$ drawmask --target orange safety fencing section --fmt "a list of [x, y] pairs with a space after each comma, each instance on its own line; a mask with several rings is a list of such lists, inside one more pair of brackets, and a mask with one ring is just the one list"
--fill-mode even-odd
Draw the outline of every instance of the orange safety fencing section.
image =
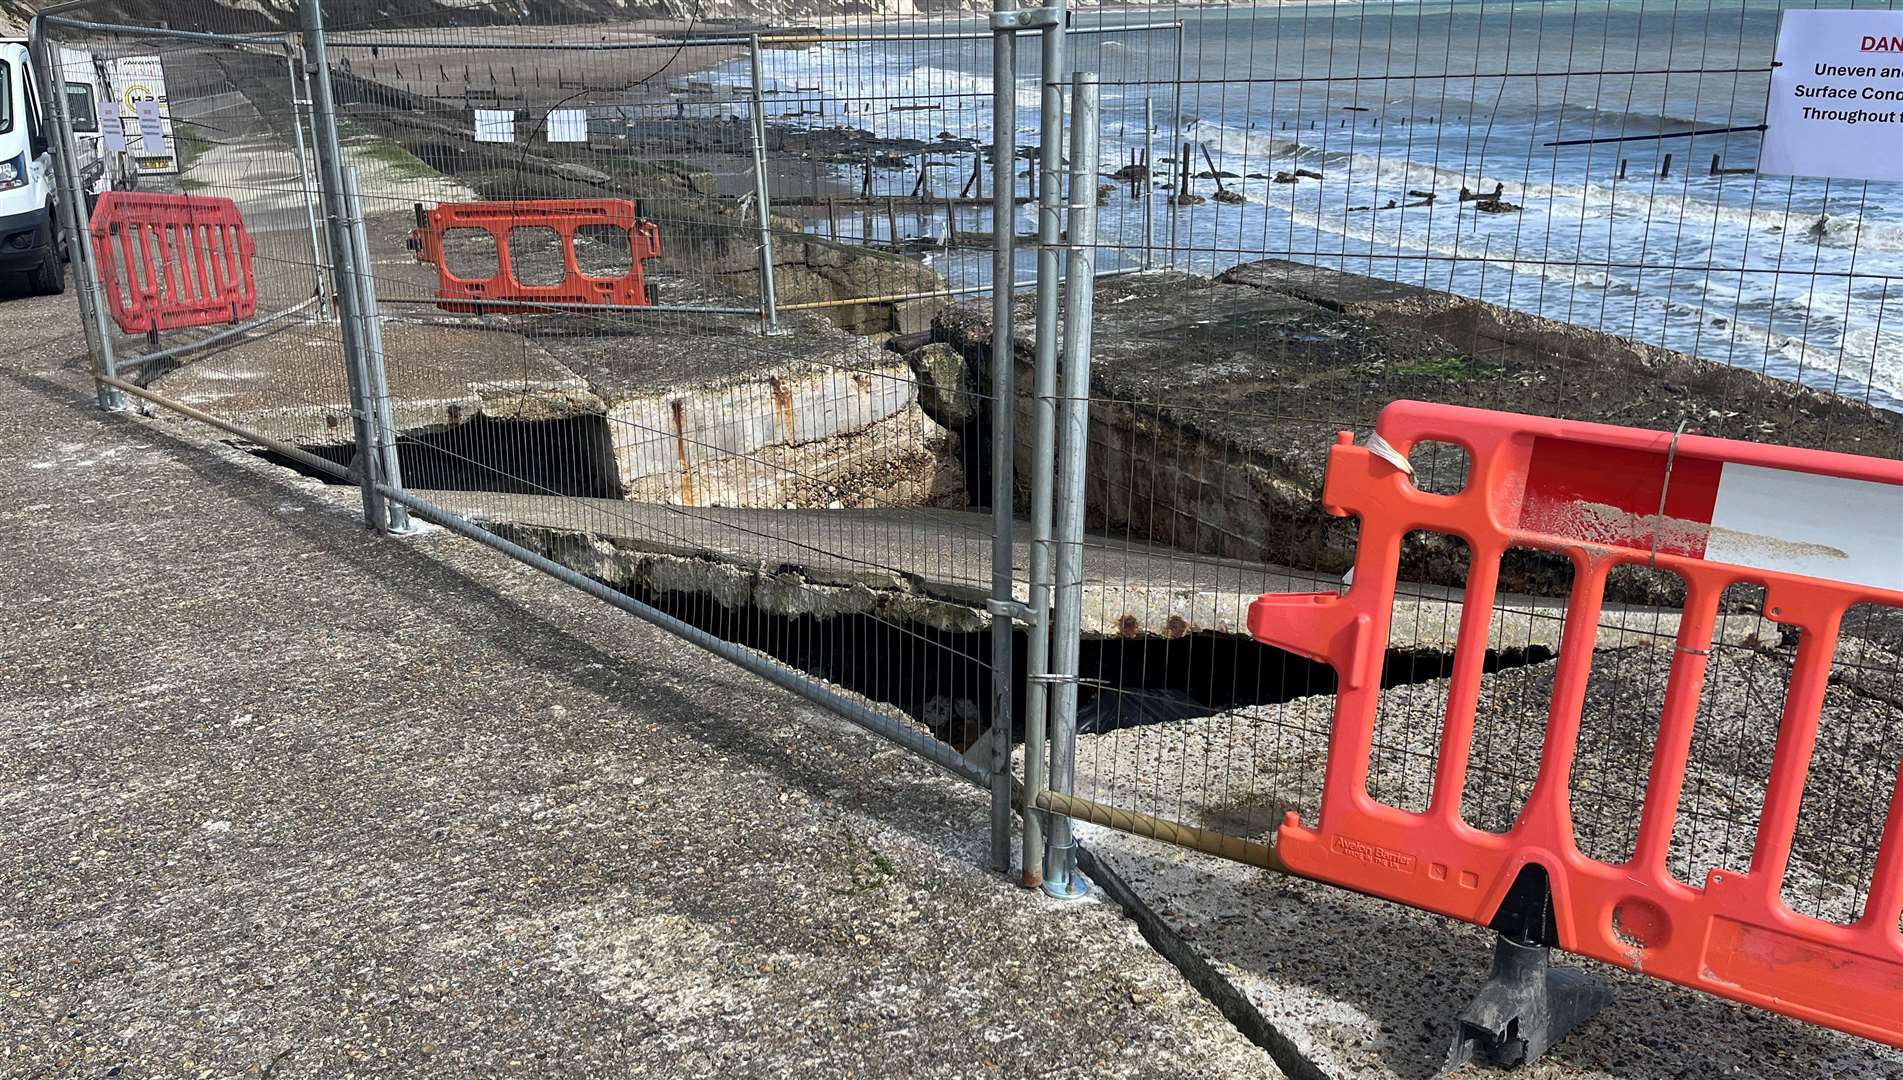
[[[438, 307], [456, 312], [575, 307], [581, 308], [647, 306], [652, 303], [642, 263], [661, 254], [658, 226], [639, 220], [634, 202], [624, 199], [549, 199], [440, 204], [420, 215], [411, 240], [418, 261], [434, 263], [438, 269]], [[551, 229], [561, 244], [563, 271], [561, 281], [543, 284], [525, 282], [511, 253], [510, 234], [523, 229]], [[591, 230], [613, 230], [626, 236], [630, 266], [610, 276], [583, 271], [576, 252], [577, 236]], [[495, 271], [486, 277], [463, 277], [453, 271], [445, 251], [445, 234], [458, 229], [485, 232], [494, 244]]]
[[[1329, 513], [1360, 518], [1359, 550], [1346, 593], [1268, 594], [1253, 602], [1248, 623], [1256, 639], [1333, 665], [1340, 680], [1318, 822], [1304, 824], [1292, 813], [1279, 830], [1279, 856], [1297, 874], [1482, 925], [1490, 924], [1528, 868], [1545, 871], [1560, 947], [1622, 967], [1902, 1047], [1903, 1043], [1903, 779], [1893, 788], [1864, 910], [1849, 926], [1795, 913], [1780, 895], [1843, 615], [1857, 602], [1903, 607], [1903, 462], [1411, 402], [1384, 408], [1368, 447], [1343, 432], [1330, 452], [1323, 500]], [[1764, 618], [1801, 630], [1749, 867], [1712, 869], [1703, 883], [1677, 880], [1666, 866], [1722, 592], [1737, 581], [1764, 586]], [[1570, 779], [1607, 576], [1628, 563], [1677, 572], [1687, 585], [1633, 856], [1613, 865], [1581, 854], [1572, 824]], [[1515, 824], [1503, 835], [1470, 826], [1460, 812], [1501, 558], [1513, 546], [1564, 553], [1575, 567], [1537, 777]], [[1403, 540], [1414, 529], [1460, 536], [1472, 549], [1431, 801], [1423, 813], [1404, 811], [1374, 801], [1367, 786], [1381, 678]], [[1454, 495], [1431, 494], [1415, 486], [1406, 457], [1422, 441], [1458, 444], [1472, 463], [1464, 488]]]
[[148, 333], [184, 327], [238, 322], [256, 313], [257, 289], [253, 271], [254, 243], [233, 199], [218, 197], [111, 191], [101, 195], [91, 216], [89, 228], [106, 299], [114, 321], [126, 333]]

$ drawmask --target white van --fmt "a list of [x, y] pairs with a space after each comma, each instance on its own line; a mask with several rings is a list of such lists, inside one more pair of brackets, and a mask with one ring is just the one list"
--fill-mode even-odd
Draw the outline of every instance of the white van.
[[57, 216], [51, 145], [54, 135], [45, 121], [36, 90], [28, 48], [22, 39], [0, 39], [0, 274], [23, 274], [28, 291], [42, 295], [60, 293], [64, 288], [64, 271]]
[[[0, 39], [0, 280], [19, 274], [30, 293], [56, 294], [64, 290], [63, 252], [57, 213], [57, 188], [52, 155], [59, 142], [39, 99], [31, 55], [25, 39]], [[112, 168], [112, 160], [125, 155], [108, 151], [101, 123], [101, 103], [110, 100], [110, 91], [100, 67], [88, 52], [60, 47], [59, 71], [52, 82], [62, 88], [73, 129], [77, 172], [88, 205], [78, 208], [82, 222], [88, 218], [96, 195], [112, 187], [121, 169]]]

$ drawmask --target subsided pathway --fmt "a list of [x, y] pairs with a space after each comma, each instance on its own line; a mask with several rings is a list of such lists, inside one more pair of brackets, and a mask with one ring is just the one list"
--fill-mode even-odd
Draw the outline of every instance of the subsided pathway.
[[572, 590], [439, 531], [399, 543], [367, 534], [336, 497], [172, 421], [106, 416], [92, 407], [72, 302], [51, 298], [0, 303], [0, 540], [7, 577], [0, 655], [0, 1073], [8, 1076], [922, 1076], [1262, 1077], [1276, 1070], [1104, 903], [1056, 908], [981, 871], [985, 799], [925, 765]]

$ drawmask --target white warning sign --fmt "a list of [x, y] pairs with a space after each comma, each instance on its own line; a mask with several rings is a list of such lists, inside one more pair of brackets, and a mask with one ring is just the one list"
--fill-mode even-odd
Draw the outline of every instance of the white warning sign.
[[1758, 170], [1763, 174], [1903, 182], [1903, 10], [1832, 9], [1783, 12]]
[[142, 98], [135, 102], [135, 111], [141, 138], [141, 149], [148, 155], [161, 156], [166, 153], [165, 133], [158, 102], [151, 98]]
[[584, 143], [588, 141], [588, 115], [585, 109], [562, 109], [552, 111], [548, 114], [546, 138], [548, 142]]
[[514, 129], [515, 113], [511, 110], [474, 109], [474, 139], [478, 142], [512, 143], [514, 139]]

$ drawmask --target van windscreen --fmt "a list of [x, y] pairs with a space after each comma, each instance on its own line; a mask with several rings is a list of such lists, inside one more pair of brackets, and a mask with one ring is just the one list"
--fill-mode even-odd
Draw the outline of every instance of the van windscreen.
[[14, 125], [14, 114], [12, 88], [12, 66], [9, 62], [0, 60], [0, 133], [12, 132]]
[[92, 89], [88, 84], [80, 82], [66, 82], [65, 87], [67, 99], [68, 113], [73, 131], [82, 133], [97, 132], [99, 128], [99, 121]]

